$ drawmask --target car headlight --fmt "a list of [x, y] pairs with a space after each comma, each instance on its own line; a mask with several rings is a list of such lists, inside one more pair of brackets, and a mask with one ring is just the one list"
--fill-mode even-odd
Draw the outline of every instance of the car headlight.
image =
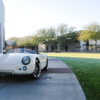
[[31, 60], [29, 56], [25, 56], [24, 58], [23, 56], [22, 63], [25, 65], [29, 64]]

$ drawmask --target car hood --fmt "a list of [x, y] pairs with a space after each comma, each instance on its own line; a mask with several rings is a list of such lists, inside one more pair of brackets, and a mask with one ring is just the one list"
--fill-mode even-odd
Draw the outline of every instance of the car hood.
[[4, 54], [0, 55], [0, 65], [12, 65], [21, 64], [22, 58], [27, 55], [17, 53], [15, 54]]

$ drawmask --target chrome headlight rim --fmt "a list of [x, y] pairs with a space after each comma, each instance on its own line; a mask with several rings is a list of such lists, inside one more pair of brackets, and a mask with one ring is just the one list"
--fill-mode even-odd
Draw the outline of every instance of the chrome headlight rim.
[[[30, 63], [31, 59], [29, 56], [26, 56], [22, 58], [22, 64], [27, 65]], [[25, 60], [28, 60], [26, 63]]]

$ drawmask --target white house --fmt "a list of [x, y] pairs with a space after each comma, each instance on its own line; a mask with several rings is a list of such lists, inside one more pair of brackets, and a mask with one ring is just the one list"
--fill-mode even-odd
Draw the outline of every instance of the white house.
[[4, 13], [5, 15], [4, 5], [2, 0], [0, 0], [0, 53], [4, 52], [3, 51], [4, 46], [5, 48], [5, 35], [4, 35], [5, 33], [4, 30], [5, 32], [4, 25], [5, 27], [4, 22]]
[[[90, 43], [88, 43], [89, 45], [88, 44], [89, 48], [88, 46], [89, 50], [88, 51], [93, 52], [95, 51], [95, 41], [90, 39], [88, 42]], [[80, 51], [85, 52], [83, 51], [87, 51], [86, 49], [86, 42], [84, 41], [80, 41]], [[100, 40], [97, 40], [97, 46], [96, 44], [97, 52], [100, 52]]]

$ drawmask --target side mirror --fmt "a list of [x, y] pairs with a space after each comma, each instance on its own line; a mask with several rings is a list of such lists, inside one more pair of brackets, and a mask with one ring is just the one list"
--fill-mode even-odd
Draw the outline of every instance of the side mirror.
[[3, 54], [6, 54], [8, 52], [5, 50], [3, 50]]

